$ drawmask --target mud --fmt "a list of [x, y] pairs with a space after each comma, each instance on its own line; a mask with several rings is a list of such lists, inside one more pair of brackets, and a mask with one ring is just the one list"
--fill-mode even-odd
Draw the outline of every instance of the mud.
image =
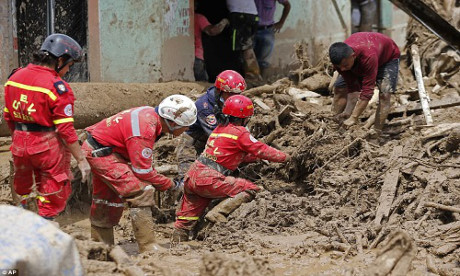
[[[175, 204], [163, 196], [156, 197], [157, 207], [153, 210], [155, 225], [155, 235], [159, 244], [168, 250], [164, 252], [139, 254], [128, 210], [115, 230], [115, 241], [130, 257], [131, 263], [148, 275], [459, 275], [460, 242], [460, 160], [458, 141], [459, 106], [441, 108], [431, 111], [436, 125], [427, 128], [421, 111], [411, 114], [391, 114], [379, 139], [368, 139], [365, 123], [375, 110], [375, 101], [363, 114], [360, 124], [347, 131], [332, 120], [330, 95], [296, 100], [288, 93], [290, 87], [299, 87], [303, 80], [321, 73], [318, 80], [331, 75], [325, 61], [313, 66], [303, 59], [301, 68], [289, 77], [271, 85], [252, 90], [248, 95], [263, 102], [265, 109], [256, 104], [256, 113], [248, 126], [255, 137], [291, 154], [294, 160], [287, 164], [280, 164], [260, 162], [243, 166], [234, 174], [251, 180], [264, 188], [252, 202], [244, 204], [228, 217], [228, 222], [216, 224], [197, 233], [197, 239], [173, 245], [169, 241], [173, 228]], [[75, 238], [87, 275], [128, 275], [126, 268], [114, 262], [110, 255], [112, 248], [90, 240], [90, 225], [88, 219], [88, 185], [80, 185], [78, 173], [72, 187], [79, 192], [73, 195], [69, 210], [60, 217], [61, 228]], [[196, 97], [204, 88], [189, 91], [196, 84], [175, 82], [163, 84], [151, 84], [162, 88], [146, 95], [144, 85], [126, 85], [120, 90], [120, 84], [97, 84], [98, 94], [111, 95], [112, 91], [118, 91], [116, 98], [137, 105], [137, 92], [141, 95], [142, 104], [156, 102], [169, 91], [187, 94]], [[418, 99], [415, 80], [410, 68], [410, 59], [403, 59], [397, 93], [392, 98], [392, 109]], [[428, 74], [426, 85], [431, 98], [459, 100], [458, 71], [439, 84], [434, 74]], [[177, 164], [174, 153], [180, 139], [167, 136], [156, 142], [154, 167]], [[0, 152], [0, 170], [3, 176], [0, 186], [0, 203], [12, 204], [8, 183], [9, 163], [9, 151]], [[88, 110], [93, 104], [99, 111], [112, 100], [94, 95], [83, 101], [92, 103], [81, 108]], [[423, 41], [425, 33], [421, 32], [417, 41]], [[431, 93], [436, 85], [441, 85], [435, 93]], [[304, 58], [302, 52], [298, 50], [298, 56]], [[86, 85], [89, 94], [92, 86]], [[113, 111], [122, 105], [113, 106]]]

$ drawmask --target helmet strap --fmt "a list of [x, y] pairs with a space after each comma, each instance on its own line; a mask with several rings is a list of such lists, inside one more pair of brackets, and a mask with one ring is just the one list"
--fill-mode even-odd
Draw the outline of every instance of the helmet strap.
[[184, 126], [177, 125], [173, 127], [171, 126], [169, 122], [171, 120], [165, 119], [165, 122], [171, 134], [172, 132], [173, 134], [173, 130], [174, 131], [183, 127]]
[[59, 67], [59, 60], [56, 64], [55, 67], [55, 71], [58, 73], [68, 64], [72, 61], [72, 58], [68, 58], [68, 59], [64, 61], [63, 65]]

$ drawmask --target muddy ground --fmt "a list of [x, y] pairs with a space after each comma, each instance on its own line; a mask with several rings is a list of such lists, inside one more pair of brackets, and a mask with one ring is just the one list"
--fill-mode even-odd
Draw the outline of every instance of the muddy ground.
[[[392, 118], [385, 129], [383, 138], [377, 141], [369, 141], [364, 138], [366, 131], [361, 124], [346, 132], [331, 119], [329, 96], [295, 101], [285, 92], [293, 85], [286, 79], [276, 95], [265, 93], [257, 95], [271, 110], [263, 110], [259, 105], [250, 127], [255, 136], [261, 139], [274, 132], [275, 136], [270, 144], [295, 155], [294, 161], [289, 164], [268, 164], [261, 162], [244, 166], [236, 173], [266, 188], [254, 201], [244, 205], [231, 216], [228, 222], [213, 227], [202, 233], [201, 239], [182, 243], [173, 247], [169, 243], [175, 206], [163, 204], [154, 218], [157, 222], [156, 234], [160, 242], [167, 250], [161, 253], [139, 255], [127, 213], [116, 230], [116, 241], [131, 257], [136, 265], [149, 275], [370, 275], [385, 275], [394, 268], [408, 275], [459, 275], [460, 235], [459, 212], [425, 206], [429, 202], [459, 209], [460, 195], [460, 166], [458, 148], [449, 149], [448, 138], [452, 129], [430, 138], [438, 127], [424, 127], [421, 112]], [[118, 265], [109, 258], [110, 247], [91, 241], [87, 213], [88, 191], [86, 186], [80, 186], [77, 196], [73, 196], [71, 207], [60, 219], [62, 230], [75, 237], [87, 275], [124, 275], [126, 267]], [[177, 138], [165, 137], [156, 144], [156, 166], [175, 163], [174, 150], [179, 142]], [[432, 110], [436, 125], [460, 123], [460, 106]], [[447, 87], [439, 92], [439, 97], [459, 98], [457, 90]], [[7, 146], [3, 146], [2, 159], [2, 175], [8, 176]], [[11, 203], [6, 181], [2, 186], [2, 201]], [[385, 184], [395, 186], [387, 198], [380, 199]], [[376, 217], [383, 204], [389, 213], [376, 222]], [[287, 116], [277, 117], [286, 104], [291, 106]], [[408, 118], [412, 119], [401, 125], [390, 125]], [[106, 84], [108, 91], [118, 88], [114, 85]], [[400, 89], [397, 95], [408, 93]]]
[[[346, 130], [332, 120], [331, 97], [327, 89], [332, 76], [331, 68], [324, 61], [313, 66], [299, 59], [299, 69], [286, 78], [266, 86], [254, 88], [247, 93], [256, 103], [256, 113], [249, 125], [253, 136], [295, 156], [289, 164], [266, 163], [262, 162], [242, 166], [235, 174], [253, 181], [264, 188], [252, 202], [245, 204], [230, 216], [228, 221], [199, 232], [196, 240], [170, 245], [175, 205], [164, 201], [155, 209], [156, 233], [159, 242], [166, 250], [160, 253], [139, 254], [127, 211], [115, 232], [116, 244], [129, 254], [132, 263], [148, 275], [460, 275], [460, 158], [459, 154], [460, 126], [459, 61], [442, 43], [424, 43], [427, 31], [412, 21], [408, 41], [419, 45], [426, 88], [433, 102], [440, 101], [452, 103], [432, 110], [434, 126], [426, 126], [422, 111], [411, 106], [418, 100], [418, 88], [411, 67], [411, 59], [408, 54], [401, 61], [401, 70], [397, 93], [392, 97], [393, 107], [381, 139], [369, 139], [367, 123], [376, 107], [373, 102], [363, 115], [359, 125]], [[88, 275], [133, 275], [127, 265], [117, 265], [109, 254], [114, 249], [90, 240], [90, 225], [88, 219], [89, 187], [80, 183], [77, 170], [73, 193], [68, 210], [59, 218], [61, 229], [74, 237], [80, 252], [82, 262]], [[101, 109], [110, 101], [106, 96], [118, 90], [118, 97], [129, 104], [140, 95], [157, 100], [168, 93], [180, 92], [195, 98], [206, 89], [206, 84], [174, 82], [170, 83], [139, 85], [97, 84], [97, 90], [103, 97], [93, 97], [96, 108]], [[9, 188], [9, 138], [1, 138], [0, 143], [0, 203], [13, 204]], [[177, 164], [174, 152], [180, 142], [178, 138], [164, 137], [155, 144], [155, 167]], [[298, 95], [307, 89], [320, 93], [317, 97]], [[92, 84], [76, 84], [84, 88], [90, 91]], [[90, 114], [90, 107], [83, 105], [81, 109]], [[114, 112], [117, 106], [109, 105]], [[441, 54], [431, 55], [438, 50]]]

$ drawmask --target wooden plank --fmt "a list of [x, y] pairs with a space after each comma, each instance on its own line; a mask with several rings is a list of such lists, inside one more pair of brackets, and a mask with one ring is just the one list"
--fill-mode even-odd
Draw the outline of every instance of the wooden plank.
[[[381, 193], [379, 199], [379, 205], [377, 209], [375, 218], [374, 223], [376, 225], [380, 225], [383, 218], [388, 217], [393, 201], [399, 180], [399, 175], [400, 167], [398, 164], [396, 167], [391, 169], [386, 173], [383, 186], [382, 185]], [[403, 146], [396, 146], [393, 150], [389, 162], [391, 164], [395, 164], [397, 159], [402, 155], [403, 151]]]
[[266, 110], [271, 110], [271, 108], [263, 102], [263, 100], [257, 97], [255, 98], [254, 99], [254, 103], [255, 103], [263, 109]]
[[437, 36], [442, 39], [454, 49], [455, 49], [457, 53], [460, 53], [460, 32], [456, 28], [443, 18], [434, 10], [426, 4], [421, 0], [389, 0], [399, 8], [405, 12], [423, 25], [430, 31]]
[[[455, 98], [447, 97], [440, 100], [431, 100], [429, 104], [431, 109], [445, 108], [448, 107], [459, 106], [460, 104], [460, 98]], [[407, 111], [407, 115], [423, 110], [420, 103], [412, 103], [406, 106], [401, 106], [396, 108], [388, 114], [393, 115], [401, 114]]]
[[411, 47], [411, 51], [414, 69], [415, 72], [421, 106], [425, 117], [426, 125], [432, 125], [433, 121], [429, 104], [429, 100], [428, 95], [425, 90], [423, 79], [420, 62], [420, 58], [417, 45], [413, 44]]

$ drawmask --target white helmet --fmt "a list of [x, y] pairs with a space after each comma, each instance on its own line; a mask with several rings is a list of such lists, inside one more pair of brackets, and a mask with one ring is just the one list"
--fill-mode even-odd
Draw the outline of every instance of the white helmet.
[[189, 98], [183, 95], [176, 94], [169, 96], [162, 101], [159, 105], [159, 115], [163, 118], [170, 120], [182, 127], [189, 126], [193, 125], [197, 119], [197, 109], [194, 102]]

